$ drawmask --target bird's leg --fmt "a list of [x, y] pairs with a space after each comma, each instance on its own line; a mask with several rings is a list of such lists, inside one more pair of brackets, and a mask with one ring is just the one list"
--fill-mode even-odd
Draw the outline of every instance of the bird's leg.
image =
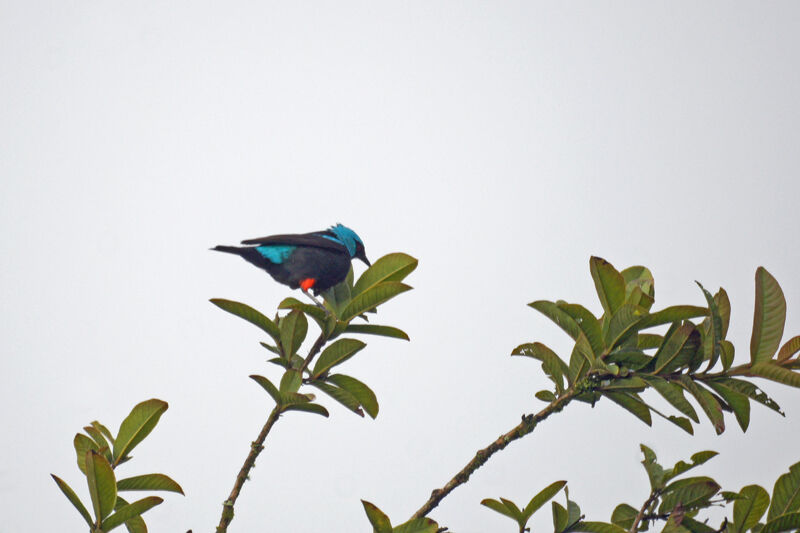
[[303, 293], [308, 297], [319, 307], [324, 310], [326, 314], [330, 314], [328, 309], [315, 297], [312, 294], [306, 290], [302, 290]]

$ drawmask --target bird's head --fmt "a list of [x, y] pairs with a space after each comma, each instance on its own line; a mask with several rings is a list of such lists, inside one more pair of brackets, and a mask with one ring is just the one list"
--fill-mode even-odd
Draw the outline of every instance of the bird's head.
[[368, 266], [372, 266], [366, 256], [365, 249], [363, 242], [355, 232], [349, 228], [341, 224], [337, 224], [329, 229], [336, 237], [336, 239], [344, 245], [352, 258], [357, 258], [364, 262]]

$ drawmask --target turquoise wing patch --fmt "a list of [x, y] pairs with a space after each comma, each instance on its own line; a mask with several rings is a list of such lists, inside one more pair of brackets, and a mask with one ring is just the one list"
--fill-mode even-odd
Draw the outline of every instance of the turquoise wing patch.
[[275, 264], [282, 264], [296, 248], [296, 246], [286, 245], [265, 245], [256, 247], [256, 250], [266, 259]]

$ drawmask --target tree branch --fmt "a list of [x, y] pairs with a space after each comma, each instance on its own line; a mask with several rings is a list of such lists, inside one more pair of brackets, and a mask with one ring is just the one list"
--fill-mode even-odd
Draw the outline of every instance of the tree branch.
[[[223, 504], [223, 509], [221, 518], [215, 533], [226, 533], [228, 526], [233, 519], [234, 515], [234, 505], [246, 480], [248, 479], [250, 470], [252, 469], [258, 456], [264, 448], [264, 442], [272, 427], [279, 418], [283, 410], [282, 405], [276, 405], [271, 412], [266, 422], [258, 436], [251, 444], [250, 451], [236, 478], [234, 486], [228, 498]], [[311, 349], [300, 371], [301, 374], [327, 341], [327, 338], [322, 331]]]
[[411, 518], [418, 518], [425, 517], [451, 492], [460, 485], [466, 483], [472, 473], [482, 466], [494, 454], [503, 449], [510, 443], [532, 432], [539, 423], [554, 413], [561, 411], [577, 394], [587, 391], [583, 390], [577, 391], [577, 387], [573, 386], [539, 412], [534, 414], [523, 415], [520, 424], [497, 439], [485, 448], [478, 451], [473, 459], [440, 489], [435, 489], [428, 500]]
[[642, 506], [633, 523], [628, 533], [637, 533], [639, 525], [645, 515], [646, 511], [650, 506], [659, 496], [660, 492], [654, 489], [651, 493], [648, 498]]

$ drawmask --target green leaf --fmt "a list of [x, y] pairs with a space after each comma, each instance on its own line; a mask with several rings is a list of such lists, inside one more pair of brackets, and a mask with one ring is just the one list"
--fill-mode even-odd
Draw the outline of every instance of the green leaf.
[[343, 338], [336, 341], [325, 349], [320, 356], [315, 365], [312, 378], [316, 379], [333, 367], [344, 362], [366, 346], [366, 344], [356, 339]]
[[521, 513], [517, 506], [510, 507], [506, 506], [503, 502], [489, 498], [481, 500], [481, 504], [503, 515], [511, 518], [518, 522], [521, 518]]
[[340, 315], [342, 321], [347, 322], [360, 315], [382, 304], [396, 296], [411, 289], [411, 287], [400, 282], [382, 282], [368, 289], [354, 297], [346, 307], [342, 311]]
[[626, 284], [622, 275], [608, 262], [604, 259], [594, 256], [590, 258], [590, 269], [591, 275], [594, 281], [595, 287], [606, 317], [612, 317], [625, 301], [626, 291]]
[[298, 370], [291, 369], [286, 371], [282, 377], [279, 387], [279, 390], [282, 395], [285, 393], [294, 393], [298, 391], [302, 383], [302, 376]]
[[750, 369], [750, 374], [794, 387], [800, 387], [800, 373], [798, 373], [778, 365], [770, 361], [753, 364]]
[[640, 266], [633, 266], [622, 271], [621, 274], [626, 284], [626, 301], [642, 307], [649, 310], [653, 303], [655, 294], [654, 287], [654, 279], [651, 272], [646, 267]]
[[721, 434], [725, 429], [724, 420], [720, 404], [710, 392], [696, 383], [689, 377], [685, 375], [681, 375], [677, 382], [686, 389], [697, 401], [712, 423], [717, 434]]
[[559, 356], [544, 344], [536, 342], [537, 343], [527, 343], [516, 347], [511, 353], [512, 356], [517, 355], [530, 357], [542, 362], [542, 368], [544, 371], [556, 385], [556, 389], [561, 393], [564, 389], [564, 384], [563, 380], [565, 376], [571, 385], [569, 368]]
[[721, 337], [722, 339], [726, 338], [729, 327], [731, 311], [731, 305], [726, 291], [721, 287], [718, 292], [713, 296], [722, 322], [722, 326]]
[[615, 524], [602, 522], [580, 521], [570, 528], [571, 532], [603, 533], [627, 533], [627, 530]]
[[654, 357], [654, 374], [662, 373], [667, 374], [689, 363], [695, 353], [700, 346], [700, 333], [691, 322], [686, 322], [677, 328], [672, 335], [668, 336], [662, 346], [657, 352]]
[[800, 336], [795, 336], [786, 342], [780, 349], [778, 353], [777, 360], [778, 362], [782, 362], [792, 358], [796, 353], [800, 352]]
[[374, 529], [374, 533], [392, 533], [392, 527], [389, 518], [375, 505], [365, 500], [361, 500], [363, 506], [369, 520]]
[[557, 325], [565, 331], [573, 340], [577, 340], [581, 332], [581, 330], [576, 321], [556, 304], [550, 301], [540, 300], [527, 304], [531, 307], [535, 309], [549, 318]]
[[704, 307], [691, 306], [687, 305], [677, 305], [668, 307], [660, 311], [650, 314], [643, 318], [639, 325], [640, 329], [643, 329], [665, 324], [687, 320], [694, 318], [706, 316], [708, 313], [708, 309]]
[[800, 463], [796, 463], [790, 467], [788, 472], [779, 477], [774, 486], [772, 500], [767, 518], [768, 522], [777, 518], [781, 515], [793, 512], [800, 510]]
[[686, 399], [683, 393], [683, 388], [660, 377], [654, 376], [641, 376], [642, 379], [650, 385], [666, 400], [674, 407], [687, 416], [696, 422], [700, 422], [698, 416], [694, 408]]
[[610, 353], [605, 360], [608, 363], [615, 363], [622, 367], [628, 368], [632, 370], [639, 370], [651, 362], [652, 357], [638, 350], [621, 350]]
[[175, 492], [183, 495], [184, 493], [180, 485], [169, 477], [163, 474], [156, 473], [136, 476], [119, 480], [117, 483], [117, 491], [124, 491], [157, 490], [164, 491]]
[[582, 306], [578, 304], [571, 304], [561, 301], [557, 303], [558, 307], [568, 314], [575, 322], [586, 337], [590, 345], [595, 356], [600, 356], [605, 348], [600, 322], [592, 313]]
[[[129, 533], [149, 533], [146, 524], [141, 516], [138, 516], [125, 521], [125, 526]], [[118, 495], [116, 504], [115, 505], [115, 511], [119, 510], [123, 507], [129, 505], [129, 502], [128, 502]]]
[[532, 515], [548, 501], [554, 497], [566, 484], [568, 482], [561, 480], [563, 481], [557, 481], [547, 486], [534, 496], [522, 511], [523, 516], [526, 522]]
[[535, 397], [540, 400], [549, 403], [555, 401], [556, 397], [554, 393], [548, 390], [541, 390], [535, 393]]
[[104, 532], [110, 531], [121, 525], [127, 521], [140, 515], [163, 502], [162, 498], [154, 496], [150, 496], [121, 507], [117, 511], [102, 522], [102, 528]]
[[683, 461], [678, 462], [670, 469], [665, 471], [663, 479], [666, 482], [677, 477], [690, 470], [705, 463], [718, 454], [717, 452], [708, 450], [710, 451], [703, 451], [695, 453], [691, 457], [691, 463], [687, 463]]
[[379, 410], [379, 405], [376, 397], [373, 391], [365, 384], [355, 378], [346, 375], [338, 374], [328, 376], [326, 380], [338, 386], [353, 395], [371, 418], [375, 419]]
[[369, 324], [348, 324], [344, 331], [351, 333], [358, 333], [376, 335], [401, 339], [406, 340], [410, 340], [407, 334], [401, 330], [395, 327]]
[[731, 342], [723, 339], [720, 343], [720, 355], [723, 365], [723, 371], [727, 371], [732, 365], [734, 360], [735, 354], [735, 347]]
[[609, 350], [614, 348], [622, 344], [635, 333], [638, 329], [639, 322], [646, 313], [645, 309], [637, 305], [629, 304], [625, 304], [620, 306], [608, 322], [609, 326], [605, 336], [605, 344]]
[[57, 484], [61, 491], [78, 511], [90, 527], [94, 524], [90, 514], [77, 495], [66, 482], [51, 473], [51, 476]]
[[250, 375], [249, 377], [258, 383], [272, 398], [276, 403], [276, 404], [280, 405], [282, 401], [281, 395], [278, 389], [265, 377], [258, 375]]
[[258, 311], [247, 305], [242, 303], [224, 299], [215, 298], [210, 300], [210, 302], [222, 309], [243, 319], [255, 325], [264, 331], [273, 338], [276, 342], [280, 342], [280, 333], [279, 329], [275, 323]]
[[621, 527], [626, 530], [629, 530], [632, 526], [638, 514], [638, 510], [627, 504], [624, 503], [617, 506], [614, 510], [611, 517], [611, 522]]
[[709, 308], [709, 316], [707, 320], [710, 320], [710, 324], [708, 342], [708, 353], [705, 354], [705, 358], [709, 360], [708, 369], [711, 369], [716, 363], [720, 355], [719, 343], [723, 338], [723, 321], [715, 298], [703, 286], [700, 282], [696, 281], [697, 285], [699, 286], [705, 297]]
[[[326, 305], [334, 314], [326, 319], [327, 320], [333, 319], [334, 321], [336, 316], [340, 316], [342, 311], [351, 301], [351, 289], [349, 285], [346, 281], [344, 281], [330, 288], [322, 293], [323, 298]], [[329, 328], [326, 321], [326, 330]]]
[[300, 301], [292, 297], [285, 298], [279, 305], [277, 309], [288, 309], [301, 311], [310, 316], [311, 316], [321, 327], [327, 317], [325, 311], [318, 306]]
[[707, 380], [706, 385], [715, 391], [728, 405], [732, 409], [743, 432], [747, 430], [750, 418], [750, 403], [748, 397], [717, 382]]
[[312, 403], [303, 403], [299, 404], [295, 403], [286, 406], [283, 410], [286, 411], [296, 411], [307, 412], [320, 415], [325, 417], [329, 417], [329, 413], [326, 408], [321, 405]]
[[100, 451], [100, 447], [92, 439], [81, 433], [77, 433], [74, 438], [73, 444], [76, 451], [78, 467], [82, 473], [86, 474], [86, 468], [85, 464], [86, 456], [86, 451], [91, 450]]
[[113, 445], [114, 441], [114, 438], [109, 430], [103, 425], [97, 421], [92, 421], [91, 424], [94, 428], [101, 432], [109, 442]]
[[693, 533], [715, 533], [717, 530], [711, 527], [706, 524], [693, 519], [687, 516], [684, 516], [680, 524], [684, 528]]
[[769, 505], [770, 500], [769, 495], [765, 489], [757, 485], [747, 485], [739, 493], [743, 498], [735, 500], [733, 512], [733, 523], [729, 533], [744, 533], [755, 526], [766, 511]]
[[364, 413], [360, 407], [360, 403], [354, 395], [348, 391], [339, 387], [320, 381], [313, 381], [311, 384], [324, 392], [330, 396], [335, 400], [350, 410], [363, 417]]
[[644, 444], [640, 444], [640, 448], [645, 458], [641, 462], [646, 471], [650, 483], [651, 489], [656, 490], [662, 489], [664, 485], [664, 477], [666, 473], [662, 466], [658, 464], [655, 452]]
[[92, 426], [87, 426], [82, 429], [90, 435], [97, 445], [96, 450], [104, 455], [109, 462], [113, 460], [111, 450], [109, 444], [102, 433], [99, 430]]
[[704, 507], [708, 500], [712, 497], [719, 491], [720, 487], [713, 479], [706, 477], [693, 477], [675, 481], [664, 488], [664, 492], [659, 509], [659, 513], [671, 512], [680, 504], [685, 510], [689, 510], [700, 507]]
[[150, 399], [136, 405], [121, 424], [114, 446], [114, 464], [117, 465], [153, 430], [161, 416], [168, 408], [168, 403], [157, 399]]
[[753, 328], [750, 347], [751, 351], [751, 363], [757, 363], [770, 360], [778, 349], [783, 333], [785, 321], [786, 307], [785, 299], [780, 286], [773, 276], [764, 267], [758, 267], [755, 278], [756, 286], [755, 304]]
[[88, 450], [86, 457], [86, 474], [89, 491], [92, 502], [96, 520], [101, 521], [110, 514], [114, 507], [116, 501], [117, 489], [114, 473], [110, 463], [103, 455], [93, 450]]
[[759, 533], [780, 533], [786, 531], [795, 531], [800, 528], [800, 511], [792, 513], [781, 515], [772, 520], [768, 521]]
[[281, 345], [284, 352], [284, 356], [288, 359], [298, 351], [307, 334], [308, 326], [308, 322], [303, 312], [299, 310], [294, 310], [280, 319], [280, 327]]
[[400, 253], [391, 253], [380, 258], [360, 276], [353, 289], [353, 297], [365, 292], [383, 282], [400, 282], [418, 266], [418, 260], [406, 254]]
[[651, 349], [660, 347], [664, 340], [663, 335], [639, 333], [637, 341], [637, 347], [641, 350]]
[[392, 533], [436, 533], [439, 528], [437, 523], [431, 519], [426, 517], [418, 518], [412, 519], [392, 529]]
[[717, 378], [708, 381], [720, 384], [735, 391], [743, 394], [755, 401], [771, 409], [784, 416], [784, 414], [781, 410], [779, 405], [766, 394], [753, 384], [747, 381], [731, 378]]
[[630, 412], [649, 426], [653, 425], [649, 407], [643, 402], [633, 393], [611, 392], [603, 392], [603, 396], [607, 397], [611, 400]]
[[571, 354], [569, 366], [569, 376], [573, 384], [585, 376], [588, 370], [594, 362], [594, 356], [590, 345], [585, 335], [581, 332]]

